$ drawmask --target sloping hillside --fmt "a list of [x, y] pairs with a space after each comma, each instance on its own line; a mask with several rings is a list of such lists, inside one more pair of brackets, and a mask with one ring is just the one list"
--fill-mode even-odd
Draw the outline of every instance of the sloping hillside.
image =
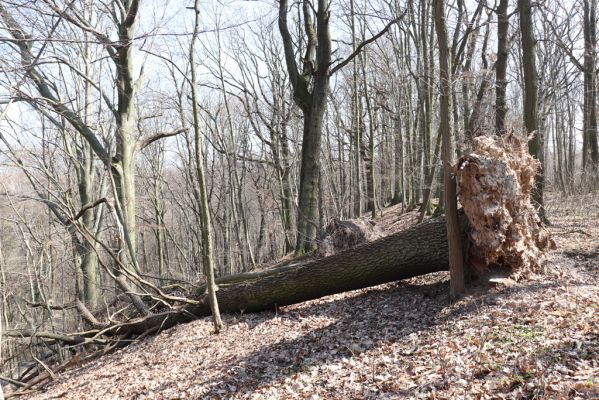
[[33, 399], [251, 398], [256, 399], [318, 398], [335, 399], [362, 398], [594, 398], [599, 396], [599, 239], [599, 227], [585, 216], [573, 217], [570, 212], [562, 210], [562, 217], [554, 217], [552, 229], [560, 250], [552, 253], [546, 273], [519, 284], [508, 280], [473, 288], [462, 301], [448, 306], [448, 275], [441, 273], [338, 295], [258, 314], [225, 316], [226, 331], [217, 336], [211, 333], [211, 322], [205, 319], [177, 327], [59, 376], [47, 390], [27, 397]]

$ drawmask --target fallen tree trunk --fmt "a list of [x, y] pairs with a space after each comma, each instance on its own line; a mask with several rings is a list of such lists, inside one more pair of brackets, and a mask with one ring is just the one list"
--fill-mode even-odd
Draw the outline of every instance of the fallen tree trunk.
[[[292, 266], [282, 271], [275, 270], [257, 274], [255, 279], [249, 277], [240, 282], [220, 285], [219, 300], [222, 309], [230, 312], [245, 311], [253, 312], [305, 301], [332, 294], [358, 289], [448, 269], [445, 218], [439, 218], [395, 235], [389, 236], [330, 256], [297, 266]], [[204, 307], [192, 306], [194, 312], [206, 312]]]
[[[530, 194], [539, 162], [529, 155], [526, 148], [526, 141], [511, 134], [504, 137], [489, 136], [476, 138], [473, 143], [473, 153], [461, 158], [455, 169], [459, 182], [459, 197], [467, 217], [461, 216], [462, 241], [469, 249], [463, 253], [481, 274], [491, 264], [502, 266], [515, 278], [540, 270], [546, 253], [554, 244], [538, 217], [530, 201]], [[289, 265], [282, 268], [228, 277], [220, 281], [220, 290], [217, 295], [220, 307], [224, 312], [261, 311], [343, 292], [448, 269], [448, 253], [445, 218], [440, 217], [398, 233], [338, 253], [328, 257], [297, 265]], [[126, 326], [135, 333], [146, 332], [158, 326], [171, 326], [178, 322], [210, 314], [205, 294], [196, 294], [197, 304], [189, 305], [175, 313], [154, 315]], [[363, 241], [365, 230], [351, 222], [335, 222], [337, 235], [331, 238], [331, 244], [340, 243], [342, 247]], [[466, 226], [472, 230], [466, 235]]]
[[[439, 217], [413, 227], [407, 230], [341, 252], [331, 256], [296, 265], [290, 265], [275, 269], [229, 276], [218, 280], [219, 289], [217, 293], [220, 309], [224, 312], [253, 312], [265, 310], [273, 310], [277, 307], [319, 298], [324, 296], [367, 287], [448, 269], [448, 253], [445, 217]], [[155, 315], [121, 326], [118, 333], [128, 333], [137, 334], [158, 328], [164, 329], [178, 323], [209, 315], [210, 311], [206, 294], [199, 292], [194, 297], [199, 303], [185, 306], [182, 310]], [[466, 240], [466, 219], [462, 218], [463, 234]]]
[[[298, 303], [326, 296], [448, 269], [448, 250], [445, 218], [439, 217], [377, 240], [369, 241], [377, 237], [376, 229], [365, 222], [361, 226], [360, 221], [334, 221], [327, 231], [329, 238], [319, 255], [326, 255], [349, 246], [359, 245], [323, 258], [286, 260], [275, 268], [229, 276], [216, 280], [219, 287], [217, 295], [222, 312], [252, 312], [275, 309], [280, 306]], [[496, 137], [478, 138], [473, 143], [474, 152], [461, 158], [455, 169], [459, 182], [459, 195], [465, 214], [460, 217], [460, 229], [469, 264], [484, 272], [490, 264], [505, 267], [516, 278], [541, 269], [544, 254], [555, 245], [543, 227], [529, 199], [530, 192], [538, 163], [526, 153], [525, 142], [511, 135], [501, 138]], [[101, 354], [174, 325], [210, 315], [209, 302], [204, 288], [191, 294], [191, 299], [169, 298], [170, 310], [123, 322], [100, 322], [81, 304], [76, 305], [93, 330], [69, 335], [23, 330], [14, 331], [9, 335], [19, 337], [37, 337], [44, 340], [59, 341], [74, 346], [89, 344], [104, 347], [91, 355]], [[23, 382], [27, 388], [45, 381], [52, 374], [45, 374], [32, 382]], [[173, 307], [172, 299], [179, 302]]]
[[[276, 268], [225, 277], [217, 280], [219, 306], [223, 312], [255, 312], [314, 299], [328, 295], [367, 287], [448, 269], [448, 252], [445, 217], [439, 217], [377, 240], [371, 241], [326, 257], [308, 261], [304, 259], [288, 262]], [[511, 135], [506, 138], [487, 137], [475, 139], [473, 154], [463, 157], [456, 167], [460, 190], [459, 196], [467, 216], [460, 216], [461, 233], [464, 245], [470, 250], [464, 252], [470, 264], [474, 262], [484, 266], [491, 263], [508, 265], [514, 274], [522, 275], [522, 271], [538, 269], [543, 255], [552, 243], [539, 221], [529, 200], [531, 182], [534, 177], [536, 161], [527, 154], [521, 141]], [[96, 339], [103, 335], [123, 337], [150, 333], [211, 314], [205, 288], [191, 295], [190, 304], [179, 305], [167, 311], [116, 324], [94, 324], [100, 327], [71, 340], [79, 340], [83, 337]], [[360, 242], [360, 232], [345, 222], [338, 222], [342, 229], [336, 229], [341, 236], [331, 239], [332, 243], [341, 242], [342, 246]]]

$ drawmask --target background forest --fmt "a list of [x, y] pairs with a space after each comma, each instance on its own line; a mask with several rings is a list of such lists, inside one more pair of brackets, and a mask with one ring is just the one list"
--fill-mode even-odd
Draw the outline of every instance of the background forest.
[[[330, 220], [380, 215], [382, 208], [400, 204], [403, 212], [419, 210], [421, 217], [443, 212], [440, 112], [443, 82], [439, 80], [439, 48], [431, 0], [254, 1], [208, 2], [113, 0], [58, 1], [1, 0], [0, 5], [0, 266], [1, 324], [6, 330], [71, 332], [83, 329], [82, 313], [122, 306], [121, 314], [153, 312], [143, 300], [180, 301], [177, 288], [205, 281], [213, 263], [216, 277], [249, 271], [295, 251], [299, 254], [313, 250]], [[525, 116], [539, 115], [532, 153], [542, 162], [542, 181], [550, 195], [583, 195], [596, 189], [599, 161], [597, 134], [597, 0], [562, 2], [551, 0], [535, 2], [449, 0], [445, 5], [451, 129], [456, 158], [469, 151], [474, 137], [512, 132], [526, 137]], [[2, 341], [2, 375], [18, 376], [32, 358], [65, 357], [64, 351], [43, 341], [31, 343], [10, 339]], [[533, 111], [526, 109], [537, 102], [524, 101], [525, 68], [536, 63], [538, 102]], [[521, 9], [533, 12], [528, 36], [522, 37]], [[533, 52], [523, 51], [527, 37]]]

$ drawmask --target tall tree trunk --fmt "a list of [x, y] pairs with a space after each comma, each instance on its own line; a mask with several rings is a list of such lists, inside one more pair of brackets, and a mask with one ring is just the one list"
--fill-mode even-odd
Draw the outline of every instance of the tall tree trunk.
[[532, 194], [532, 199], [534, 204], [538, 211], [541, 220], [546, 221], [543, 196], [545, 182], [544, 173], [544, 158], [542, 142], [542, 135], [539, 131], [538, 116], [538, 79], [536, 67], [536, 43], [533, 30], [532, 9], [530, 0], [518, 0], [518, 7], [520, 15], [520, 24], [522, 48], [522, 60], [524, 87], [524, 103], [523, 107], [524, 113], [524, 122], [527, 134], [535, 133], [534, 135], [528, 142], [529, 153], [540, 161], [541, 165], [538, 173], [535, 179], [535, 189]]
[[[81, 261], [80, 267], [83, 277], [83, 288], [81, 300], [87, 305], [92, 308], [96, 308], [98, 301], [99, 275], [97, 268], [97, 256], [95, 246], [93, 243], [87, 240], [78, 240], [76, 245]], [[93, 153], [87, 143], [82, 141], [79, 153], [79, 166], [78, 170], [79, 190], [79, 195], [82, 205], [87, 205], [93, 202], [92, 194], [93, 180]], [[81, 219], [84, 229], [90, 233], [94, 233], [95, 227], [94, 210], [90, 208], [85, 211]]]
[[404, 143], [402, 131], [402, 126], [401, 111], [398, 103], [396, 110], [395, 117], [393, 121], [394, 158], [394, 186], [393, 199], [392, 203], [405, 205], [404, 161]]
[[[81, 241], [77, 240], [76, 247], [80, 248], [81, 268], [83, 279], [83, 290], [81, 300], [88, 306], [94, 310], [98, 303], [99, 274], [97, 260], [97, 255], [94, 242], [84, 240]], [[77, 154], [78, 162], [78, 186], [80, 201], [82, 206], [93, 203], [93, 197], [94, 153], [87, 142], [81, 138]], [[89, 120], [91, 112], [91, 84], [86, 80], [84, 90], [84, 112], [83, 119], [85, 124], [89, 125]], [[86, 210], [81, 219], [84, 229], [93, 234], [95, 228], [94, 213], [93, 209]], [[87, 40], [84, 44], [84, 72], [86, 76], [90, 76], [91, 59], [89, 45], [87, 41], [89, 35], [86, 31], [83, 37]], [[83, 13], [87, 12], [87, 3]]]
[[506, 106], [507, 71], [509, 51], [508, 46], [509, 21], [508, 16], [508, 6], [509, 0], [500, 0], [499, 4], [496, 10], [498, 19], [497, 36], [497, 58], [495, 66], [496, 70], [496, 92], [495, 107], [496, 111], [495, 120], [495, 133], [500, 136], [506, 133], [505, 120], [507, 111]]
[[124, 239], [127, 250], [129, 264], [138, 272], [136, 249], [136, 204], [135, 181], [135, 155], [137, 148], [135, 133], [137, 113], [135, 100], [137, 89], [133, 76], [133, 61], [132, 46], [135, 28], [135, 22], [140, 2], [135, 0], [130, 3], [124, 19], [118, 23], [118, 32], [119, 44], [113, 57], [116, 65], [117, 106], [116, 119], [116, 151], [112, 161], [111, 169], [118, 199], [117, 212], [121, 217], [124, 230]]
[[195, 154], [196, 180], [200, 203], [198, 206], [200, 212], [201, 220], [200, 218], [202, 241], [202, 255], [204, 268], [207, 279], [207, 291], [209, 304], [213, 319], [215, 332], [218, 333], [223, 329], [223, 323], [221, 319], [219, 307], [216, 295], [215, 272], [215, 265], [213, 251], [213, 243], [211, 221], [207, 195], [203, 162], [203, 152], [201, 136], [199, 125], [200, 125], [196, 84], [197, 86], [195, 59], [195, 46], [199, 32], [199, 17], [200, 13], [199, 6], [200, 0], [194, 0], [194, 11], [195, 15], [194, 24], [194, 29], [190, 45], [189, 53], [189, 57], [191, 73], [191, 96], [193, 115], [193, 123]]
[[592, 174], [596, 173], [599, 166], [599, 155], [597, 127], [597, 114], [596, 110], [597, 106], [596, 51], [597, 42], [596, 29], [597, 20], [596, 13], [596, 0], [583, 0], [584, 16], [584, 59], [583, 64], [584, 87], [583, 128], [584, 132], [583, 143], [583, 168], [586, 170], [589, 166], [589, 155], [592, 166]]
[[[164, 218], [165, 211], [164, 209], [162, 189], [162, 171], [161, 173], [162, 166], [156, 166], [157, 170], [153, 179], [154, 195], [154, 210], [156, 223], [156, 227], [154, 230], [156, 243], [158, 262], [158, 275], [162, 277], [165, 272], [165, 261], [164, 246], [165, 248], [164, 231], [165, 227]], [[160, 159], [156, 162], [163, 163]]]
[[371, 214], [373, 219], [376, 215], [375, 170], [374, 158], [375, 154], [374, 149], [375, 120], [375, 116], [368, 88], [366, 66], [366, 57], [364, 52], [362, 52], [359, 57], [361, 64], [364, 97], [366, 110], [368, 117], [368, 148], [364, 143], [364, 160], [366, 177], [367, 195], [367, 209]]
[[301, 254], [313, 251], [316, 247], [316, 239], [318, 219], [318, 184], [320, 172], [320, 156], [322, 132], [330, 79], [329, 71], [331, 63], [331, 42], [329, 28], [330, 9], [328, 0], [319, 0], [316, 12], [316, 22], [314, 23], [312, 15], [312, 7], [307, 0], [303, 2], [304, 21], [307, 43], [304, 60], [304, 71], [300, 74], [295, 58], [293, 43], [287, 24], [288, 0], [281, 0], [279, 7], [279, 29], [282, 37], [286, 62], [293, 90], [295, 101], [303, 112], [303, 134], [298, 201], [297, 234], [296, 253]]
[[483, 107], [483, 103], [484, 97], [487, 91], [487, 88], [490, 82], [490, 74], [488, 71], [489, 67], [486, 55], [490, 32], [490, 25], [487, 24], [481, 50], [482, 65], [485, 72], [477, 93], [475, 103], [473, 104], [472, 111], [467, 121], [467, 125], [465, 128], [465, 135], [468, 142], [468, 146], [470, 146], [475, 136], [477, 136], [478, 124], [481, 117], [481, 111]]
[[439, 67], [441, 91], [440, 100], [440, 124], [439, 129], [443, 139], [443, 150], [445, 211], [447, 219], [447, 236], [449, 257], [450, 279], [450, 297], [455, 300], [460, 297], [465, 290], [464, 271], [462, 249], [462, 240], [460, 233], [457, 209], [456, 183], [455, 178], [451, 172], [451, 166], [454, 160], [453, 136], [451, 130], [451, 109], [450, 105], [451, 95], [451, 72], [449, 60], [450, 56], [448, 45], [445, 11], [445, 0], [433, 0], [434, 6], [434, 17], [439, 49]]
[[[423, 201], [423, 207], [421, 207], [418, 222], [422, 222], [423, 221], [431, 199], [433, 182], [435, 177], [436, 167], [438, 160], [441, 147], [441, 143], [442, 135], [440, 131], [437, 135], [433, 157], [433, 163], [430, 170], [429, 174], [426, 178], [425, 186], [429, 189], [425, 191]], [[425, 203], [428, 206], [424, 207]]]
[[[360, 103], [359, 99], [358, 76], [358, 69], [357, 60], [352, 61], [352, 78], [351, 121], [351, 142], [353, 146], [353, 150], [351, 158], [353, 165], [353, 185], [352, 189], [353, 199], [353, 212], [352, 216], [359, 217], [362, 211], [361, 201], [362, 197], [361, 182], [361, 150], [362, 136], [361, 132], [362, 128]], [[356, 51], [356, 26], [355, 7], [354, 0], [350, 0], [351, 25], [352, 41], [352, 51]]]
[[421, 128], [423, 149], [422, 154], [422, 163], [423, 167], [420, 182], [423, 200], [420, 210], [421, 213], [430, 214], [430, 202], [426, 200], [430, 196], [432, 180], [431, 176], [433, 173], [431, 162], [431, 137], [433, 117], [433, 91], [434, 79], [433, 74], [434, 66], [433, 53], [434, 47], [432, 39], [434, 27], [430, 22], [429, 1], [421, 1], [420, 22], [420, 31], [422, 54], [422, 64], [423, 76], [421, 77], [422, 85], [421, 93], [423, 97], [422, 120]]
[[293, 195], [290, 175], [291, 171], [289, 148], [287, 134], [287, 121], [285, 121], [281, 124], [280, 139], [280, 145], [281, 167], [280, 176], [282, 188], [283, 223], [285, 232], [285, 255], [293, 250], [293, 245], [292, 230], [293, 226], [292, 217], [292, 211]]

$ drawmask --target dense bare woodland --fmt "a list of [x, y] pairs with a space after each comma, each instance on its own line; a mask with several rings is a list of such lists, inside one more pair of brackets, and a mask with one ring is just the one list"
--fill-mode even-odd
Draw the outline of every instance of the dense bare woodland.
[[597, 1], [421, 0], [184, 1], [128, 0], [0, 0], [0, 397], [76, 398], [593, 398], [599, 395], [599, 230], [599, 151], [597, 119]]

